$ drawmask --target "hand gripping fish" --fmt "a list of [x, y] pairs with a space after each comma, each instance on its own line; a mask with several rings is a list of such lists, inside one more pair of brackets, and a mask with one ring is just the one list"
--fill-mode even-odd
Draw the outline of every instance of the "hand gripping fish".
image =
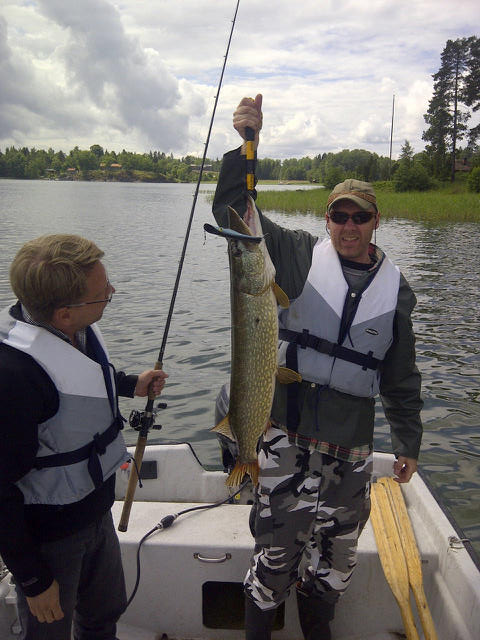
[[[226, 482], [230, 486], [240, 486], [245, 473], [249, 474], [254, 485], [258, 479], [257, 441], [268, 427], [277, 371], [278, 328], [277, 303], [284, 307], [289, 305], [288, 297], [275, 282], [275, 270], [266, 247], [259, 216], [253, 200], [249, 196], [246, 214], [243, 220], [233, 208], [229, 207], [229, 229], [216, 228], [209, 225], [204, 226], [205, 230], [227, 238], [230, 270], [231, 314], [231, 366], [229, 411], [226, 417], [213, 429], [238, 442], [238, 455], [235, 465]], [[283, 369], [282, 382], [289, 382], [288, 370]], [[294, 379], [298, 381], [298, 374], [291, 372]]]

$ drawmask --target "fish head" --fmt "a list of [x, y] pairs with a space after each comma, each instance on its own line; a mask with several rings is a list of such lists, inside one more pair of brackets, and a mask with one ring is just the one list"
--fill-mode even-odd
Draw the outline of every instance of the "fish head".
[[[275, 270], [271, 260], [264, 239], [260, 242], [250, 242], [242, 237], [242, 239], [228, 239], [231, 274], [236, 286], [243, 291], [252, 295], [256, 295], [264, 291], [275, 279]], [[256, 216], [249, 215], [250, 203], [244, 220], [243, 220], [233, 208], [229, 207], [229, 227], [245, 236], [259, 236], [263, 235], [258, 213], [254, 205]]]

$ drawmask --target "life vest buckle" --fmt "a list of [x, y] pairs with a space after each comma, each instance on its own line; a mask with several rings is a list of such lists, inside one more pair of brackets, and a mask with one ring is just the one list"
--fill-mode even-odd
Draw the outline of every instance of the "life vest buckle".
[[302, 334], [298, 343], [298, 344], [302, 349], [306, 349], [309, 344], [309, 338], [310, 338], [308, 329], [303, 329]]
[[93, 437], [93, 443], [94, 449], [98, 455], [104, 455], [106, 451], [106, 446], [101, 438], [100, 434], [97, 432]]

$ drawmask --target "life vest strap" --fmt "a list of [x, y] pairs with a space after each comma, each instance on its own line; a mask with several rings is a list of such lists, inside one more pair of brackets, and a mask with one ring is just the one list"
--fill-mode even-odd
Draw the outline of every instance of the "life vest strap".
[[96, 488], [102, 485], [103, 479], [99, 457], [105, 453], [107, 446], [115, 440], [121, 428], [123, 427], [122, 420], [119, 415], [112, 423], [102, 434], [95, 434], [91, 442], [73, 451], [66, 452], [37, 457], [34, 464], [34, 468], [38, 470], [46, 468], [58, 467], [72, 465], [82, 461], [88, 459], [88, 470]]
[[307, 348], [311, 348], [321, 353], [359, 365], [364, 370], [371, 369], [376, 371], [381, 361], [373, 356], [372, 350], [366, 354], [329, 341], [309, 333], [308, 329], [304, 329], [302, 333], [286, 329], [279, 329], [279, 338], [284, 341], [294, 344], [303, 349]]

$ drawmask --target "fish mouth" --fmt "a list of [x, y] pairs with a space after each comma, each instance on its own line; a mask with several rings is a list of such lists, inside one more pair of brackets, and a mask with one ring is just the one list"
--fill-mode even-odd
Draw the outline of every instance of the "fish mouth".
[[233, 230], [244, 235], [253, 235], [249, 227], [246, 223], [240, 216], [235, 209], [229, 206], [228, 209], [229, 227]]
[[253, 236], [257, 236], [263, 234], [259, 216], [256, 210], [254, 201], [252, 199], [250, 195], [247, 200], [247, 208], [243, 220], [250, 230]]
[[[246, 250], [250, 251], [255, 250], [256, 245], [263, 240], [263, 235], [261, 228], [258, 230], [255, 223], [258, 218], [251, 210], [251, 205], [249, 201], [244, 220], [242, 219], [235, 209], [229, 206], [228, 209], [230, 229], [236, 234], [238, 234], [236, 239], [241, 241]], [[259, 231], [260, 232], [255, 235], [255, 231]]]

